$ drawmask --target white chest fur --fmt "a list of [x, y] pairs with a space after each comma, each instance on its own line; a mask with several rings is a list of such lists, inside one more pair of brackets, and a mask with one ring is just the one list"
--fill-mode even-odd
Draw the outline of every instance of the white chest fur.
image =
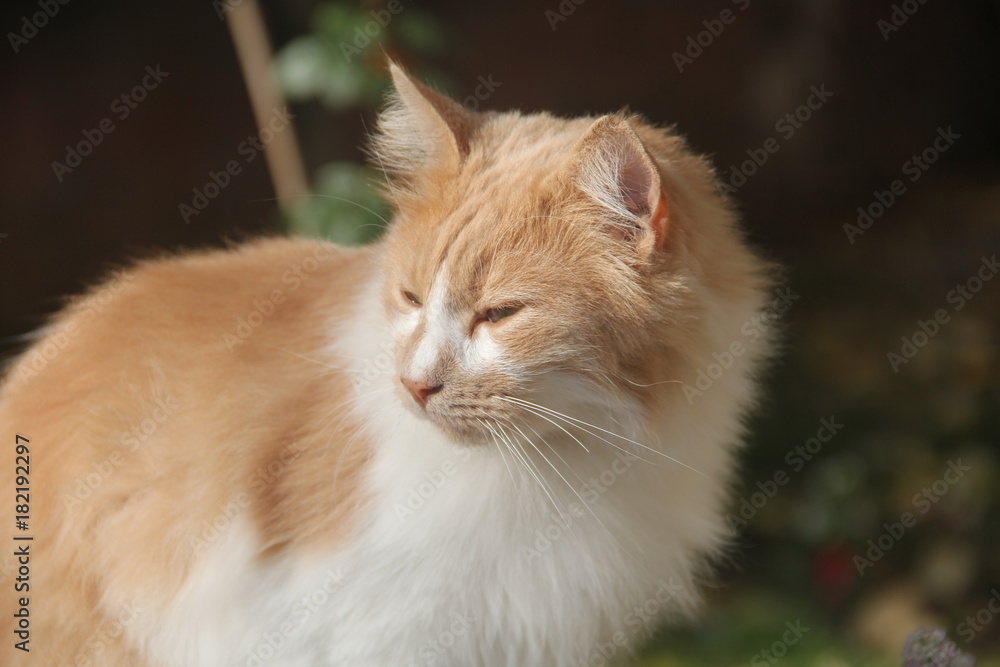
[[374, 485], [384, 491], [365, 519], [362, 537], [349, 551], [316, 560], [273, 563], [265, 571], [251, 565], [252, 539], [249, 526], [233, 526], [169, 617], [149, 628], [157, 654], [169, 665], [393, 666], [428, 665], [477, 666], [580, 665], [593, 653], [625, 655], [653, 624], [669, 613], [688, 608], [695, 600], [690, 549], [701, 539], [714, 542], [716, 535], [692, 535], [688, 519], [674, 526], [658, 525], [670, 520], [670, 499], [656, 493], [639, 460], [612, 457], [602, 470], [583, 471], [573, 490], [553, 473], [540, 478], [548, 492], [533, 478], [508, 469], [495, 452], [459, 450], [419, 428], [407, 430], [387, 447], [373, 471]]
[[[521, 459], [485, 446], [461, 447], [449, 442], [434, 426], [408, 412], [393, 395], [394, 374], [379, 374], [362, 391], [357, 411], [370, 419], [376, 455], [369, 473], [372, 502], [360, 518], [357, 537], [342, 551], [310, 558], [290, 557], [263, 567], [256, 564], [253, 530], [247, 525], [234, 525], [216, 545], [169, 612], [150, 614], [136, 623], [129, 635], [161, 664], [174, 666], [393, 667], [425, 666], [484, 667], [605, 665], [624, 655], [664, 618], [691, 610], [698, 603], [697, 578], [724, 537], [721, 507], [732, 464], [729, 448], [739, 430], [736, 412], [720, 405], [747, 380], [740, 371], [707, 400], [666, 412], [647, 440], [686, 465], [635, 449], [645, 460], [624, 455], [599, 434], [546, 435], [553, 450], [525, 448]], [[353, 346], [376, 358], [385, 344], [369, 337]]]
[[[619, 634], [622, 655], [666, 609], [690, 605], [693, 591], [685, 563], [670, 564], [678, 556], [668, 544], [656, 544], [649, 538], [664, 531], [647, 521], [657, 513], [630, 506], [640, 496], [657, 505], [635, 458], [606, 456], [600, 466], [573, 465], [582, 479], [563, 480], [537, 456], [505, 462], [496, 449], [457, 449], [421, 423], [409, 423], [409, 415], [399, 414], [399, 426], [374, 470], [381, 497], [372, 529], [346, 563], [344, 591], [356, 621], [340, 615], [328, 649], [335, 664], [414, 665], [575, 665]], [[658, 608], [631, 613], [651, 599]], [[537, 479], [525, 469], [533, 465]]]

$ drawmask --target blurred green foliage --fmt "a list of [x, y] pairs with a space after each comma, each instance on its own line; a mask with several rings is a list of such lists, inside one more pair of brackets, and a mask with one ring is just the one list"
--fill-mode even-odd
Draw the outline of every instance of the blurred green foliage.
[[286, 96], [293, 101], [317, 99], [330, 109], [340, 111], [359, 107], [374, 108], [378, 105], [387, 82], [384, 70], [384, 57], [398, 49], [422, 58], [438, 55], [447, 48], [450, 41], [444, 28], [433, 16], [416, 6], [396, 4], [401, 10], [395, 14], [383, 7], [376, 9], [360, 9], [354, 2], [340, 1], [320, 4], [315, 11], [311, 33], [292, 40], [276, 56], [274, 64]]
[[[398, 50], [423, 58], [431, 58], [447, 50], [450, 40], [444, 26], [429, 13], [412, 4], [390, 3], [372, 8], [359, 8], [355, 2], [338, 1], [319, 4], [315, 11], [310, 32], [291, 41], [275, 55], [274, 70], [286, 97], [293, 102], [317, 101], [329, 112], [331, 124], [346, 114], [361, 112], [372, 118], [388, 85], [385, 60]], [[364, 243], [377, 236], [390, 214], [376, 188], [382, 174], [363, 164], [342, 160], [320, 166], [311, 178], [312, 196], [296, 204], [288, 214], [288, 227], [296, 233], [323, 237], [344, 244]]]
[[377, 236], [384, 227], [390, 213], [378, 192], [379, 175], [367, 166], [345, 161], [323, 164], [313, 176], [312, 185], [313, 195], [299, 200], [288, 215], [289, 229], [299, 234], [324, 238], [346, 245], [362, 244]]

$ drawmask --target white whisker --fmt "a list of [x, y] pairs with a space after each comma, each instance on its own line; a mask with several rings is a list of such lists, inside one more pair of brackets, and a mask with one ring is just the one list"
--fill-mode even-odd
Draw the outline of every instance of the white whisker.
[[[565, 422], [571, 426], [575, 426], [589, 435], [598, 439], [616, 449], [628, 455], [651, 465], [657, 465], [654, 462], [644, 458], [635, 453], [624, 448], [595, 433], [593, 433], [585, 428], [571, 422]], [[548, 419], [543, 412], [536, 408], [532, 408], [527, 406], [520, 406], [525, 410], [532, 414], [547, 420], [554, 424], [572, 437], [576, 438], [558, 424]]]
[[509, 463], [504, 455], [496, 436], [496, 433], [490, 424], [484, 419], [479, 419], [480, 424], [482, 425], [491, 432], [491, 436], [496, 447], [501, 456], [508, 471], [513, 487], [516, 491], [517, 484], [514, 480], [512, 470]]
[[519, 399], [512, 397], [508, 397], [497, 395], [496, 398], [516, 403], [525, 406], [531, 406], [549, 413], [554, 417], [576, 423], [581, 429], [585, 430], [584, 427], [592, 428], [622, 440], [663, 457], [702, 476], [707, 477], [704, 473], [677, 459], [666, 454], [634, 440], [584, 421], [523, 399]]
[[511, 452], [520, 459], [526, 470], [534, 479], [552, 504], [554, 508], [565, 523], [565, 516], [551, 491], [551, 487], [545, 480], [540, 470], [533, 463], [525, 450], [517, 444], [516, 440], [510, 434], [506, 434], [501, 427], [499, 431], [504, 440], [511, 444]]

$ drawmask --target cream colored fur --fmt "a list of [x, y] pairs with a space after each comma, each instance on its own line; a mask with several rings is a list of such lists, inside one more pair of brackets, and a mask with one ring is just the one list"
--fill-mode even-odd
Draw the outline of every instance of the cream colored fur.
[[[3, 563], [2, 665], [379, 667], [444, 664], [456, 667], [571, 667], [626, 659], [659, 624], [695, 611], [704, 579], [727, 539], [723, 513], [745, 415], [755, 396], [754, 375], [769, 345], [748, 346], [706, 392], [692, 399], [683, 388], [741, 337], [739, 329], [765, 307], [768, 268], [745, 244], [708, 164], [688, 151], [680, 138], [635, 116], [561, 119], [545, 114], [473, 113], [393, 69], [395, 89], [372, 146], [372, 161], [385, 169], [394, 219], [382, 241], [352, 250], [314, 241], [269, 239], [231, 249], [145, 261], [69, 305], [10, 369], [0, 392], [2, 436], [12, 448], [16, 432], [31, 440], [31, 654], [13, 649], [11, 562]], [[11, 475], [4, 475], [5, 525], [13, 526]]]

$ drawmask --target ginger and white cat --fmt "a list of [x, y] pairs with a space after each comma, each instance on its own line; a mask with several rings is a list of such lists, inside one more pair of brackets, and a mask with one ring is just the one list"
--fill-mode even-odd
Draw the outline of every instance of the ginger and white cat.
[[383, 239], [365, 248], [346, 248], [312, 240], [275, 239], [140, 263], [67, 306], [9, 370], [0, 394], [0, 422], [11, 469], [17, 440], [23, 445], [26, 531], [15, 531], [14, 470], [4, 472], [5, 523], [29, 553], [24, 589], [15, 592], [19, 558], [4, 558], [0, 664], [38, 666], [207, 667], [277, 665], [284, 667], [574, 667], [625, 659], [658, 624], [696, 609], [704, 576], [727, 539], [723, 511], [741, 434], [740, 420], [755, 395], [754, 373], [768, 346], [750, 347], [700, 396], [684, 392], [717, 353], [725, 352], [764, 305], [769, 269], [745, 244], [707, 162], [691, 154], [679, 138], [630, 114], [562, 120], [547, 114], [474, 113], [393, 69], [395, 89], [372, 146], [373, 159], [387, 171], [386, 193], [396, 213]]

